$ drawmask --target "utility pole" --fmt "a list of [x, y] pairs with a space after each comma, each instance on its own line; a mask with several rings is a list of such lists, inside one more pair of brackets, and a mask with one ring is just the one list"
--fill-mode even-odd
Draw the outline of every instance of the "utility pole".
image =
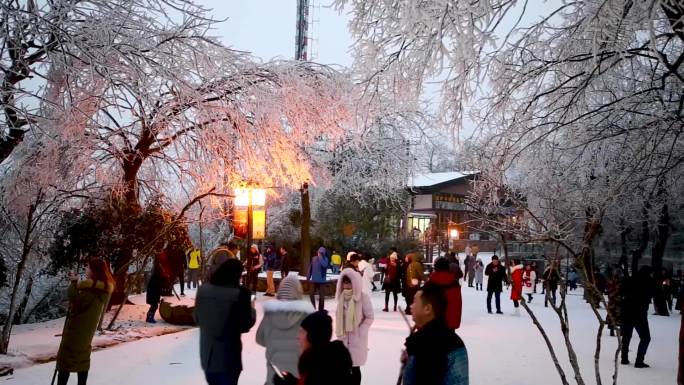
[[[310, 235], [310, 231], [311, 219], [308, 183], [304, 182], [300, 188], [301, 210], [300, 256], [300, 275], [304, 275], [308, 274], [311, 254]], [[302, 61], [308, 61], [307, 49], [308, 45], [309, 0], [297, 0], [297, 7], [296, 39], [295, 46], [295, 60]]]

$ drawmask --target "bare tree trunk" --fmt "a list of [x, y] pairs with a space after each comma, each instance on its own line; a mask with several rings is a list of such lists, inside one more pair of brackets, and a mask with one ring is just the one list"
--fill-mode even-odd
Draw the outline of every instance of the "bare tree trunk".
[[[653, 302], [656, 314], [663, 316], [669, 316], [669, 312], [666, 301], [665, 294], [662, 286], [663, 274], [662, 276], [663, 257], [666, 245], [670, 235], [670, 230], [671, 226], [670, 221], [668, 205], [664, 203], [659, 213], [655, 239], [652, 251], [652, 267], [654, 272], [654, 276], [656, 280], [656, 285]], [[658, 195], [663, 195], [662, 189], [659, 189]]]
[[24, 293], [23, 298], [20, 304], [17, 309], [13, 322], [15, 324], [21, 324], [23, 317], [31, 295], [34, 282], [34, 276], [30, 275], [28, 278]]
[[304, 183], [300, 191], [301, 193], [302, 216], [301, 227], [300, 271], [300, 275], [307, 275], [308, 273], [311, 255], [311, 246], [310, 235], [311, 217], [308, 184]]
[[10, 303], [7, 321], [3, 327], [0, 342], [0, 354], [7, 354], [13, 321], [17, 308], [17, 302], [19, 294], [20, 283], [31, 251], [32, 245], [30, 241], [33, 219], [36, 207], [35, 205], [30, 205], [27, 218], [27, 223], [24, 234], [23, 241], [22, 253], [18, 264], [10, 299]]
[[532, 320], [533, 324], [535, 325], [542, 336], [551, 356], [551, 358], [561, 379], [562, 385], [569, 385], [565, 372], [560, 364], [554, 348], [547, 335], [544, 328], [539, 322], [535, 315], [532, 311], [528, 306], [524, 299], [521, 300], [521, 304], [528, 314]]
[[637, 249], [633, 251], [631, 264], [632, 274], [635, 274], [638, 269], [639, 261], [642, 257], [648, 245], [650, 235], [650, 231], [648, 221], [648, 216], [650, 207], [650, 203], [646, 200], [642, 209], [641, 232], [639, 239], [639, 243]]
[[[677, 381], [677, 385], [684, 385], [684, 317], [680, 316], [679, 346], [678, 369]], [[680, 303], [684, 298], [679, 297]]]
[[624, 273], [628, 276], [629, 275], [628, 271], [629, 265], [628, 259], [629, 255], [627, 243], [627, 239], [628, 235], [632, 230], [631, 226], [625, 226], [624, 219], [620, 219], [620, 224], [622, 227], [622, 231], [621, 229], [620, 233], [621, 252], [620, 257], [619, 264]]

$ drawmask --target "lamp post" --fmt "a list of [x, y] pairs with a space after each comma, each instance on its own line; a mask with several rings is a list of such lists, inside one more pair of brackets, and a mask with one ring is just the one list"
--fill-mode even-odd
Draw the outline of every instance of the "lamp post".
[[[266, 200], [266, 190], [261, 188], [256, 187], [254, 183], [249, 182], [239, 187], [234, 188], [235, 199], [234, 204], [238, 210], [236, 210], [236, 218], [246, 216], [246, 226], [245, 237], [248, 249], [254, 239], [263, 239], [265, 234], [265, 210], [264, 208]], [[256, 231], [255, 230], [255, 206], [259, 208], [256, 212], [258, 221]], [[238, 233], [237, 228], [235, 233]]]
[[455, 249], [454, 240], [458, 240], [459, 236], [459, 232], [455, 224], [451, 222], [449, 222], [448, 227], [448, 248], [450, 249]]

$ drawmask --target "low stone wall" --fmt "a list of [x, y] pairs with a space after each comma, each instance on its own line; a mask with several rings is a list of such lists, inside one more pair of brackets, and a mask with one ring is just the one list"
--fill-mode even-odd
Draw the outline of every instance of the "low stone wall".
[[[334, 297], [337, 283], [337, 279], [332, 279], [327, 282], [323, 287], [323, 292], [326, 297]], [[304, 280], [300, 280], [300, 282], [306, 295], [310, 294], [313, 288], [313, 283], [309, 281]], [[259, 292], [265, 292], [267, 287], [266, 278], [262, 277], [258, 277], [257, 290]], [[277, 288], [281, 279], [274, 277], [274, 281]]]

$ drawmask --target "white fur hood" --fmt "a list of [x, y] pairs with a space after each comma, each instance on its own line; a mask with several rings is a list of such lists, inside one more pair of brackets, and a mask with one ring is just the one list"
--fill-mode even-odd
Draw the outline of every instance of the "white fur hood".
[[309, 314], [314, 312], [314, 308], [310, 301], [304, 300], [284, 300], [272, 299], [263, 303], [264, 317], [264, 322], [276, 329], [287, 330], [298, 327], [302, 320]]
[[315, 310], [313, 306], [310, 301], [306, 300], [298, 300], [290, 301], [286, 300], [270, 299], [272, 300], [265, 301], [262, 306], [265, 313], [286, 312], [296, 312], [308, 314], [313, 313]]

